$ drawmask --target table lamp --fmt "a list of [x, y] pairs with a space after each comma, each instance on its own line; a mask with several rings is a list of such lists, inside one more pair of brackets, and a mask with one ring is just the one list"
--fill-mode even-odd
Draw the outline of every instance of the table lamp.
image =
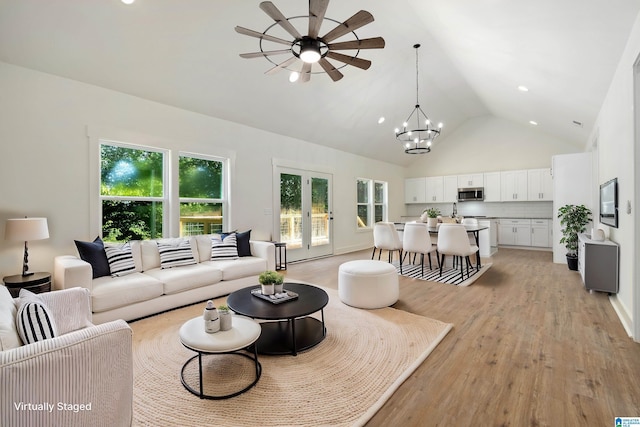
[[5, 232], [5, 240], [16, 241], [24, 241], [24, 254], [23, 261], [22, 276], [28, 276], [33, 274], [28, 271], [28, 252], [27, 241], [34, 240], [40, 240], [49, 238], [49, 232], [46, 218], [26, 218], [13, 219], [9, 219], [6, 221]]

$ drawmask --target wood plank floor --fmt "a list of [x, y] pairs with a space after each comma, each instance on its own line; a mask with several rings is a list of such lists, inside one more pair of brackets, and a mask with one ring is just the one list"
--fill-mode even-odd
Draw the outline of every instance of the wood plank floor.
[[[606, 294], [585, 292], [578, 273], [569, 271], [565, 265], [553, 264], [551, 252], [502, 249], [490, 260], [494, 266], [471, 286], [464, 288], [400, 277], [400, 299], [393, 307], [454, 324], [454, 328], [425, 361], [370, 421], [366, 426], [613, 426], [615, 416], [640, 416], [640, 345], [627, 336]], [[289, 265], [285, 276], [337, 289], [338, 265], [349, 260], [370, 258], [370, 250]]]

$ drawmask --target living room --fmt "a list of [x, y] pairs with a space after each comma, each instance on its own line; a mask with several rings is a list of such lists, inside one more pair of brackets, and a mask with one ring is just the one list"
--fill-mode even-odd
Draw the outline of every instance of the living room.
[[[29, 27], [10, 13], [3, 13], [2, 23], [13, 18], [12, 25], [1, 25], [0, 64], [0, 121], [0, 179], [2, 183], [0, 221], [27, 216], [48, 218], [50, 239], [30, 242], [30, 265], [33, 271], [53, 271], [53, 260], [57, 255], [75, 254], [74, 240], [91, 240], [100, 234], [100, 218], [95, 217], [98, 183], [96, 149], [99, 140], [117, 141], [169, 150], [175, 157], [180, 151], [228, 158], [231, 166], [229, 180], [230, 196], [229, 229], [252, 230], [252, 239], [269, 240], [277, 238], [274, 232], [274, 171], [276, 167], [295, 167], [332, 174], [333, 184], [333, 255], [340, 256], [372, 248], [372, 233], [356, 228], [356, 178], [374, 179], [388, 183], [388, 219], [395, 220], [406, 214], [403, 192], [404, 178], [420, 176], [550, 167], [552, 155], [594, 151], [594, 193], [597, 185], [617, 176], [620, 183], [621, 214], [619, 227], [610, 229], [610, 238], [620, 246], [619, 293], [611, 298], [620, 321], [632, 339], [640, 340], [640, 303], [636, 262], [639, 231], [635, 227], [640, 191], [635, 172], [640, 163], [636, 145], [634, 105], [639, 96], [634, 92], [635, 61], [640, 51], [640, 20], [635, 13], [625, 43], [614, 47], [621, 52], [614, 64], [607, 64], [615, 71], [600, 90], [603, 95], [594, 122], [586, 123], [581, 147], [529, 125], [488, 113], [470, 117], [447, 133], [447, 129], [429, 155], [415, 159], [390, 162], [366, 155], [367, 138], [357, 139], [351, 152], [268, 131], [224, 118], [224, 111], [214, 109], [208, 115], [159, 101], [155, 95], [109, 89], [99, 82], [87, 82], [58, 75], [55, 64], [44, 70], [19, 56], [25, 39], [11, 32], [21, 25]], [[0, 239], [0, 273], [4, 276], [18, 273], [22, 258], [21, 244]], [[278, 94], [267, 89], [273, 76], [262, 76], [268, 63], [237, 62], [248, 68], [237, 78], [259, 79], [266, 91], [264, 105], [275, 104]], [[409, 77], [401, 83], [409, 86], [402, 113], [412, 107], [413, 39], [406, 42], [408, 64]], [[255, 23], [247, 15], [261, 15], [257, 2], [227, 22], [228, 26]], [[343, 81], [362, 79], [380, 63], [380, 53], [370, 70], [348, 70]], [[320, 84], [326, 90], [332, 83], [324, 76], [314, 76], [307, 85]], [[378, 132], [391, 135], [389, 143], [401, 152], [390, 131], [372, 122]], [[201, 90], [213, 99], [223, 82]], [[372, 32], [383, 34], [382, 17], [374, 13], [376, 20]], [[168, 224], [167, 236], [178, 236], [177, 220]], [[4, 2], [0, 10], [14, 11], [12, 2]], [[545, 100], [549, 106], [563, 99], [561, 91], [554, 100]], [[247, 44], [232, 49], [237, 58]], [[252, 44], [231, 31], [228, 36]], [[585, 92], [594, 89], [585, 83]], [[431, 111], [427, 98], [424, 108]], [[304, 262], [294, 268], [304, 269]], [[360, 8], [369, 9], [365, 1]], [[308, 115], [316, 111], [309, 106]]]

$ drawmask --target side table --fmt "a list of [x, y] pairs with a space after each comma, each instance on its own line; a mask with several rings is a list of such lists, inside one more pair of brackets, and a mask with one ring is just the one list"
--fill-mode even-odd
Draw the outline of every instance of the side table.
[[[232, 330], [222, 331], [210, 334], [205, 332], [204, 321], [202, 316], [187, 321], [181, 328], [179, 332], [180, 341], [187, 348], [197, 353], [186, 361], [182, 367], [180, 376], [183, 385], [188, 391], [202, 399], [225, 399], [237, 396], [252, 388], [258, 381], [262, 372], [262, 367], [258, 360], [257, 346], [254, 344], [261, 334], [261, 326], [253, 320], [245, 317], [233, 315], [232, 320]], [[223, 354], [230, 354], [242, 356], [254, 362], [255, 368], [255, 378], [249, 385], [238, 391], [223, 395], [213, 395], [204, 393], [203, 365], [202, 360], [203, 355], [220, 355]], [[189, 385], [185, 379], [185, 369], [196, 358], [198, 362], [198, 374], [199, 379], [198, 390]], [[253, 354], [240, 352], [246, 350], [253, 344]]]
[[49, 292], [51, 289], [51, 274], [47, 272], [37, 272], [27, 276], [17, 275], [3, 277], [3, 281], [13, 298], [18, 297], [21, 289], [26, 289], [34, 293]]

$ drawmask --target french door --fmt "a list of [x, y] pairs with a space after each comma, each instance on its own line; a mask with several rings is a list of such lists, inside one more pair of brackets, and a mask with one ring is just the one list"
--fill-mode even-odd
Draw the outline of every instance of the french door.
[[277, 181], [274, 186], [276, 207], [274, 214], [276, 234], [278, 240], [287, 244], [287, 257], [289, 261], [301, 260], [329, 255], [333, 254], [332, 229], [332, 178], [330, 174], [281, 167], [277, 167], [276, 175]]

